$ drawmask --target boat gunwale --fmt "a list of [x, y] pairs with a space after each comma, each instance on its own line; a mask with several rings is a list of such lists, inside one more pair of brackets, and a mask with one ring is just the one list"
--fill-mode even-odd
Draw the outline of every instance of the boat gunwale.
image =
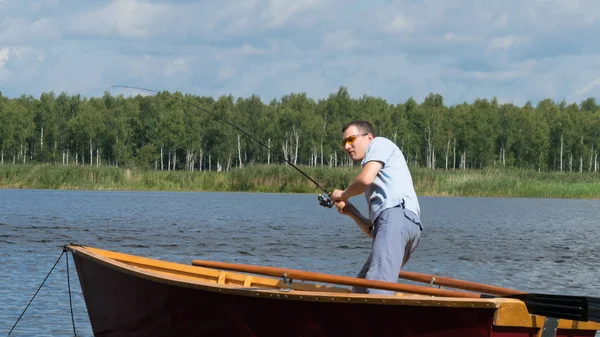
[[[504, 302], [523, 303], [514, 299], [490, 298], [462, 298], [442, 297], [414, 294], [383, 295], [363, 294], [344, 292], [310, 291], [292, 289], [291, 291], [285, 288], [277, 289], [273, 287], [267, 288], [249, 287], [230, 284], [221, 284], [213, 282], [179, 277], [176, 273], [160, 272], [133, 265], [138, 263], [131, 260], [132, 264], [120, 261], [129, 258], [140, 258], [148, 262], [158, 265], [167, 270], [169, 265], [174, 265], [195, 270], [206, 270], [218, 273], [223, 271], [231, 275], [247, 275], [242, 273], [202, 267], [190, 266], [174, 262], [170, 262], [84, 246], [69, 246], [70, 250], [83, 254], [111, 268], [154, 281], [192, 288], [198, 288], [212, 292], [227, 293], [252, 297], [263, 296], [287, 299], [317, 301], [322, 298], [345, 303], [356, 302], [374, 304], [397, 305], [397, 304], [423, 306], [458, 307], [483, 308], [497, 309]], [[101, 255], [100, 252], [118, 255], [125, 259], [117, 259]], [[278, 280], [274, 277], [252, 274], [253, 277], [271, 280]]]

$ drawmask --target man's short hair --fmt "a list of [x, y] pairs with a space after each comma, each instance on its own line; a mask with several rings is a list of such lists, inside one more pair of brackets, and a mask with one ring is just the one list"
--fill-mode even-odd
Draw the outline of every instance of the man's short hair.
[[346, 131], [350, 126], [354, 126], [360, 131], [364, 133], [371, 133], [375, 138], [375, 134], [372, 126], [368, 121], [360, 120], [356, 120], [348, 123], [342, 128], [342, 133]]

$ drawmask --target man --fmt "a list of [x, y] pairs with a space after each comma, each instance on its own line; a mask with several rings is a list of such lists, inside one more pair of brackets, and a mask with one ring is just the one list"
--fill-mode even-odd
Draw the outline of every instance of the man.
[[[357, 277], [390, 282], [397, 282], [399, 272], [416, 248], [419, 242], [422, 229], [420, 218], [420, 206], [415, 192], [411, 175], [401, 150], [389, 139], [382, 137], [376, 137], [371, 124], [365, 121], [352, 121], [342, 128], [343, 138], [342, 145], [352, 160], [361, 162], [362, 170], [345, 190], [335, 190], [330, 194], [340, 213], [350, 216], [369, 237], [373, 238], [372, 251]], [[363, 216], [348, 199], [364, 192], [368, 204], [369, 218]], [[376, 294], [392, 294], [394, 292], [376, 289], [365, 289], [354, 287], [353, 292]]]

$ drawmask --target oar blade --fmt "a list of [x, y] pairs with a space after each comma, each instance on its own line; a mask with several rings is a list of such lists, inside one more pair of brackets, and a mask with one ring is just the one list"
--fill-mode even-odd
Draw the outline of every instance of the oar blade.
[[581, 321], [589, 321], [600, 322], [600, 298], [581, 296], [558, 295], [550, 294], [517, 294], [504, 297], [515, 298], [523, 301], [531, 314], [549, 317], [560, 318]]

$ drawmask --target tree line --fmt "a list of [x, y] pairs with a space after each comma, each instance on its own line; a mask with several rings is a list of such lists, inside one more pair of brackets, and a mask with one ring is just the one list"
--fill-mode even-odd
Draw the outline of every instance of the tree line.
[[[446, 107], [441, 95], [431, 93], [420, 103], [411, 98], [404, 103], [392, 104], [381, 98], [365, 95], [354, 99], [343, 86], [325, 99], [314, 100], [303, 93], [292, 93], [265, 103], [256, 94], [246, 98], [235, 98], [231, 95], [216, 98], [164, 91], [152, 96], [114, 96], [107, 92], [101, 97], [87, 97], [49, 92], [42, 93], [39, 98], [23, 95], [17, 98], [6, 98], [0, 92], [0, 164], [30, 162], [86, 165], [133, 166], [159, 170], [203, 170], [220, 171], [255, 163], [268, 164], [283, 162], [279, 156], [297, 165], [324, 166], [353, 166], [340, 143], [342, 126], [352, 119], [365, 119], [374, 125], [376, 136], [388, 137], [401, 148], [409, 165], [438, 169], [477, 169], [493, 166], [502, 166], [552, 171], [598, 172], [598, 148], [600, 144], [600, 107], [592, 96], [580, 103], [555, 102], [547, 98], [534, 106], [530, 101], [521, 106], [510, 103], [500, 103], [495, 99], [481, 99]], [[236, 125], [272, 149], [272, 153], [230, 126], [198, 108], [208, 110]]]

